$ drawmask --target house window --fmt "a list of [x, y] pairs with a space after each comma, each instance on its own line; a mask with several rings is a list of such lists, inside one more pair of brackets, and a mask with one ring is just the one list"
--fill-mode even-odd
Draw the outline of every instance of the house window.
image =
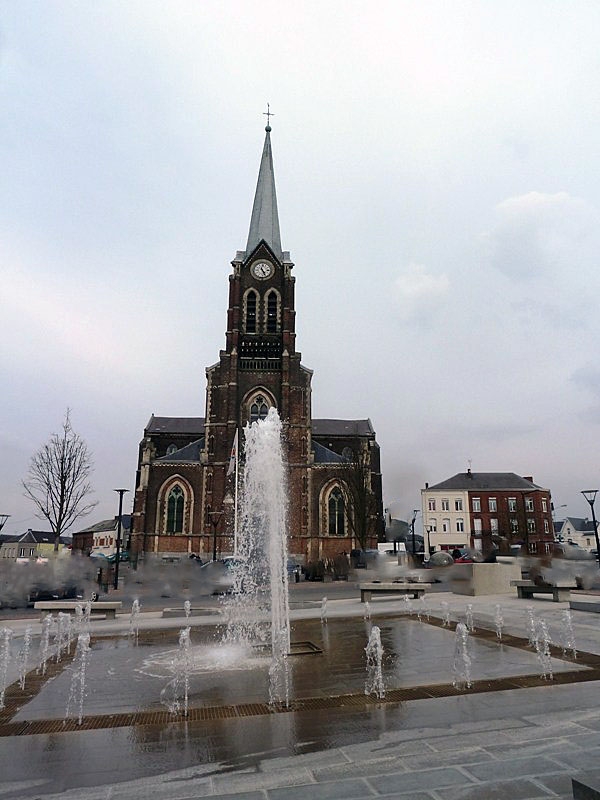
[[481, 503], [480, 498], [476, 497], [478, 498], [472, 498], [472, 511], [476, 513], [480, 513], [481, 511]]
[[25, 548], [19, 548], [19, 557], [24, 557], [25, 555]]
[[167, 533], [181, 533], [183, 529], [184, 499], [184, 495], [183, 491], [179, 485], [175, 485], [169, 492], [167, 500]]
[[259, 420], [263, 420], [267, 417], [269, 408], [263, 396], [262, 395], [258, 395], [251, 404], [250, 409], [250, 425]]
[[330, 493], [328, 501], [328, 529], [329, 535], [342, 536], [346, 535], [345, 534], [344, 497], [339, 487], [335, 487]]
[[542, 510], [545, 514], [547, 511], [547, 502], [546, 498], [542, 498], [541, 500]]
[[460, 533], [464, 532], [464, 519], [460, 518], [456, 520], [456, 532]]
[[35, 554], [35, 548], [30, 548], [30, 550], [29, 555], [32, 556]]
[[[544, 522], [544, 531], [546, 534], [549, 533], [549, 525], [548, 520], [545, 519]], [[589, 545], [589, 541], [588, 539], [588, 543]]]
[[536, 542], [530, 542], [528, 546], [529, 552], [529, 553], [534, 554], [536, 554], [538, 549], [538, 543]]
[[474, 526], [474, 533], [480, 535], [482, 531], [482, 520], [479, 518], [477, 518], [473, 520]]
[[511, 534], [514, 535], [518, 534], [519, 530], [518, 520], [512, 519], [510, 520]]
[[498, 530], [498, 519], [494, 518], [490, 518], [490, 527], [492, 534], [497, 534]]
[[447, 499], [442, 499], [441, 502], [441, 510], [444, 511], [449, 511], [449, 500]]
[[535, 524], [535, 520], [531, 518], [527, 518], [527, 529], [528, 533], [535, 533], [536, 528]]
[[490, 497], [488, 500], [488, 510], [491, 512], [496, 512], [497, 510], [497, 501], [495, 497]]
[[525, 500], [525, 510], [528, 512], [533, 512], [534, 510], [534, 502], [532, 497], [527, 497]]
[[448, 519], [443, 519], [442, 525], [442, 529], [443, 533], [449, 533], [450, 531], [450, 520]]
[[435, 512], [436, 508], [436, 503], [435, 498], [429, 498], [428, 501], [428, 510], [434, 512]]
[[437, 531], [437, 523], [435, 518], [430, 518], [428, 524], [429, 530], [430, 528], [430, 533], [436, 533]]
[[245, 312], [245, 329], [246, 333], [256, 333], [257, 327], [257, 294], [252, 290], [246, 295]]
[[509, 497], [508, 500], [508, 508], [509, 512], [514, 513], [516, 512], [517, 508], [517, 502], [515, 497]]
[[278, 316], [279, 318], [278, 309], [279, 304], [278, 301], [278, 294], [273, 290], [267, 294], [266, 311], [266, 333], [276, 333], [278, 330]]
[[462, 499], [458, 498], [454, 501], [455, 512], [456, 511], [461, 511], [463, 510], [463, 506]]

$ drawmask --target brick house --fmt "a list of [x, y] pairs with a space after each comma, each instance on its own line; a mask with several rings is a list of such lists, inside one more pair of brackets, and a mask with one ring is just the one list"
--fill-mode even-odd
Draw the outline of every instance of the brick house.
[[[276, 407], [284, 424], [284, 436], [289, 476], [289, 551], [305, 562], [338, 555], [361, 545], [373, 546], [383, 528], [383, 514], [379, 448], [371, 420], [312, 419], [311, 370], [302, 365], [296, 346], [293, 262], [281, 246], [269, 126], [267, 127], [246, 249], [236, 253], [229, 278], [226, 342], [217, 362], [206, 368], [205, 416], [182, 417], [151, 416], [140, 442], [132, 524], [131, 556], [179, 557], [193, 553], [209, 558], [214, 546], [220, 556], [233, 552], [232, 498], [234, 494], [233, 476], [227, 473], [235, 433], [242, 441], [244, 425], [266, 417], [270, 407]], [[360, 486], [368, 501], [366, 512], [359, 496], [353, 501], [352, 486]]]
[[429, 537], [431, 547], [436, 549], [451, 550], [455, 548], [470, 547], [487, 552], [492, 549], [492, 542], [503, 541], [508, 544], [522, 544], [533, 554], [543, 554], [551, 551], [554, 538], [551, 497], [550, 491], [535, 484], [531, 477], [522, 477], [512, 473], [475, 473], [468, 470], [432, 486], [427, 485], [421, 490], [424, 535]]

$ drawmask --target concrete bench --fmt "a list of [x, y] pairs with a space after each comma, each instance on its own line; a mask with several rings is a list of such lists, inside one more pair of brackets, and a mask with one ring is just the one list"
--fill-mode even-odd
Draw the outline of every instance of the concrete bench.
[[[41, 618], [42, 622], [46, 616], [59, 613], [60, 612], [74, 614], [77, 606], [84, 607], [86, 604], [80, 601], [58, 600], [54, 601], [35, 601], [34, 608], [42, 612]], [[118, 611], [122, 606], [122, 601], [99, 601], [91, 603], [91, 616], [103, 615], [107, 618], [115, 619], [117, 609]]]
[[425, 592], [431, 588], [432, 584], [428, 583], [411, 583], [405, 582], [401, 583], [389, 582], [372, 582], [368, 583], [363, 583], [359, 585], [361, 596], [361, 602], [366, 602], [371, 600], [372, 594], [376, 593], [387, 594], [394, 594], [411, 595], [416, 599], [422, 596]]
[[511, 582], [511, 586], [516, 586], [519, 599], [532, 599], [534, 594], [552, 594], [554, 602], [570, 602], [570, 590], [577, 588], [575, 582], [570, 580], [557, 581], [553, 584], [544, 584], [540, 585], [528, 580], [516, 580]]

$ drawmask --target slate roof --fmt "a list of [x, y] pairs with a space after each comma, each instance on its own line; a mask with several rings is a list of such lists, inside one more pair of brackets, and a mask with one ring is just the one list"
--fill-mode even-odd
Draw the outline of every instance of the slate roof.
[[145, 434], [158, 433], [164, 433], [202, 435], [204, 431], [205, 417], [160, 417], [152, 415], [145, 429]]
[[200, 461], [200, 453], [204, 446], [204, 437], [199, 439], [168, 455], [155, 459], [154, 463], [179, 463], [183, 462], [188, 463], [195, 463]]
[[574, 530], [581, 533], [594, 533], [594, 528], [592, 520], [585, 518], [577, 518], [568, 516], [565, 520], [565, 524], [570, 523]]
[[[25, 533], [14, 535], [10, 541], [22, 543], [43, 544], [54, 544], [56, 538], [54, 533], [47, 531], [40, 531], [29, 529]], [[60, 536], [58, 541], [62, 544], [71, 544], [71, 537], [64, 536]], [[9, 541], [7, 538], [5, 541]]]
[[[113, 517], [96, 523], [73, 534], [74, 536], [86, 533], [92, 533], [116, 530], [118, 522], [118, 515]], [[122, 514], [122, 530], [129, 530], [131, 523], [131, 514]]]
[[321, 464], [344, 463], [349, 463], [342, 456], [313, 440], [312, 442], [314, 455], [314, 462]]
[[282, 253], [278, 214], [270, 134], [271, 127], [267, 126], [254, 201], [248, 238], [246, 248], [246, 254], [249, 255], [263, 239], [267, 243], [277, 258], [281, 259]]
[[369, 436], [374, 434], [374, 430], [370, 419], [349, 420], [337, 419], [312, 419], [312, 434], [318, 436]]
[[452, 490], [475, 491], [508, 491], [512, 490], [523, 491], [542, 488], [529, 480], [510, 472], [484, 473], [467, 472], [457, 474], [448, 479], [437, 484], [428, 486], [427, 490]]

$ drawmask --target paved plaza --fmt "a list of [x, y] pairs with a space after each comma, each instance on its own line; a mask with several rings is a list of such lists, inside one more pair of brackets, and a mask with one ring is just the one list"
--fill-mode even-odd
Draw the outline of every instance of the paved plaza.
[[[600, 775], [600, 681], [555, 682], [528, 688], [487, 691], [404, 701], [253, 715], [243, 718], [216, 719], [107, 729], [9, 736], [0, 739], [0, 798], [123, 800], [149, 797], [166, 800], [213, 797], [253, 800], [277, 800], [394, 797], [428, 800], [532, 800], [536, 798], [572, 798], [571, 777]], [[447, 602], [452, 620], [463, 620], [468, 602], [472, 604], [475, 626], [493, 627], [496, 604], [501, 605], [506, 635], [526, 637], [528, 607], [545, 620], [556, 639], [567, 604], [540, 599], [526, 601], [504, 595], [472, 598], [441, 592], [427, 596], [429, 613], [442, 617]], [[590, 654], [600, 654], [600, 615], [590, 612], [572, 611], [577, 648]], [[328, 625], [345, 618], [363, 618], [365, 609], [357, 597], [328, 601]], [[373, 622], [407, 610], [402, 599], [381, 597], [370, 604]], [[142, 631], [182, 628], [184, 617], [165, 619], [157, 611], [140, 614]], [[93, 621], [92, 633], [118, 635], [129, 630], [129, 614], [123, 613], [114, 621]], [[319, 620], [320, 604], [313, 599], [293, 604], [292, 622]], [[7, 621], [17, 640], [31, 624], [38, 635], [41, 625], [31, 619]], [[191, 618], [192, 628], [214, 625], [215, 611]]]

